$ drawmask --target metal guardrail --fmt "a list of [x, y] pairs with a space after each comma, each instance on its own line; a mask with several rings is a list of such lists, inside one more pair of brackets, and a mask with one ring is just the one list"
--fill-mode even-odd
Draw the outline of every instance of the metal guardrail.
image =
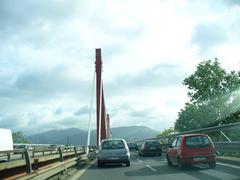
[[[96, 153], [96, 147], [89, 147], [90, 150], [88, 154], [86, 152], [86, 147], [82, 146], [74, 146], [70, 147], [63, 148], [59, 147], [58, 149], [49, 149], [43, 148], [45, 149], [30, 150], [26, 149], [22, 150], [4, 151], [0, 152], [1, 156], [0, 157], [1, 158], [5, 156], [5, 162], [0, 162], [0, 179], [15, 176], [18, 178], [19, 174], [22, 176], [32, 178], [38, 177], [40, 173], [45, 177], [49, 177], [62, 171], [80, 162], [85, 161], [94, 157]], [[48, 166], [51, 165], [50, 167], [45, 168], [44, 167]], [[44, 172], [42, 169], [44, 168]]]
[[215, 126], [211, 127], [198, 129], [189, 131], [186, 131], [178, 133], [179, 135], [182, 134], [198, 133], [199, 132], [214, 132], [220, 130], [227, 130], [240, 128], [240, 122], [236, 123], [232, 123], [224, 125]]
[[240, 122], [236, 123], [233, 123], [224, 125], [216, 126], [205, 128], [198, 129], [189, 131], [180, 132], [165, 136], [161, 136], [157, 138], [151, 138], [154, 139], [158, 139], [167, 138], [174, 137], [178, 135], [188, 134], [197, 133], [205, 133], [214, 132], [222, 130], [229, 130], [236, 129], [240, 128]]
[[240, 142], [215, 142], [214, 144], [217, 150], [223, 153], [227, 152], [230, 153], [240, 153]]
[[176, 136], [186, 134], [202, 133], [209, 134], [214, 132], [218, 132], [222, 134], [226, 140], [227, 141], [222, 142], [218, 141], [215, 141], [214, 144], [217, 150], [217, 151], [222, 152], [236, 153], [240, 153], [240, 138], [239, 136], [239, 141], [233, 141], [232, 143], [231, 139], [226, 136], [223, 132], [223, 131], [230, 130], [240, 129], [240, 122], [236, 123], [234, 123], [223, 125], [205, 128], [198, 129], [189, 131], [180, 132], [165, 136], [161, 136], [156, 138], [152, 138], [143, 140], [137, 141], [137, 143], [140, 143], [146, 140], [156, 140], [160, 141], [163, 146], [163, 150], [164, 149], [168, 148], [171, 143]]
[[30, 173], [27, 175], [21, 178], [19, 178], [20, 180], [33, 179], [39, 180], [46, 179], [55, 175], [62, 172], [62, 173], [68, 169], [69, 168], [77, 164], [87, 160], [89, 159], [93, 159], [96, 155], [96, 151], [92, 151], [88, 154], [86, 154], [79, 157], [72, 158], [63, 162], [59, 162], [54, 164], [53, 166], [47, 169], [42, 169], [44, 170], [37, 171]]

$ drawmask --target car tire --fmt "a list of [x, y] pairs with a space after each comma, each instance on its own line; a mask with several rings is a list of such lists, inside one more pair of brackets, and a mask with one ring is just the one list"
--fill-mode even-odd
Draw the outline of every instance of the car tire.
[[212, 161], [208, 163], [209, 167], [209, 168], [214, 169], [216, 166], [216, 161]]
[[183, 170], [185, 166], [184, 165], [180, 158], [179, 157], [177, 162], [178, 164], [178, 168], [179, 170]]
[[167, 162], [168, 166], [172, 166], [172, 163], [169, 158], [167, 154]]
[[130, 165], [130, 161], [128, 161], [127, 163], [126, 161], [126, 166], [129, 167]]
[[98, 161], [97, 164], [98, 167], [102, 167], [103, 165], [104, 164], [100, 161]]

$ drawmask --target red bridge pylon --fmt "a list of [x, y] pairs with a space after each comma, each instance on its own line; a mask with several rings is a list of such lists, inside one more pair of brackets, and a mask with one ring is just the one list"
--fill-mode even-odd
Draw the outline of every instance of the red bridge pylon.
[[96, 106], [97, 112], [96, 110], [97, 128], [97, 145], [99, 145], [102, 140], [110, 137], [110, 120], [109, 115], [110, 114], [106, 115], [105, 101], [104, 97], [104, 93], [102, 77], [102, 66], [101, 49], [96, 49], [96, 59], [95, 63], [96, 77]]

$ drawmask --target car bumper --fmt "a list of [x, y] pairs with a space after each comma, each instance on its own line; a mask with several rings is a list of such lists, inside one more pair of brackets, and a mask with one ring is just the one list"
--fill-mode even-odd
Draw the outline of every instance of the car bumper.
[[181, 162], [185, 164], [193, 164], [202, 163], [206, 163], [211, 162], [216, 160], [216, 156], [214, 155], [210, 156], [201, 156], [185, 157], [181, 157]]
[[158, 155], [162, 154], [162, 150], [146, 150], [148, 151], [143, 151], [143, 154], [146, 155]]
[[128, 162], [130, 161], [130, 157], [126, 155], [127, 156], [114, 156], [102, 157], [98, 157], [98, 161], [102, 163], [123, 163]]

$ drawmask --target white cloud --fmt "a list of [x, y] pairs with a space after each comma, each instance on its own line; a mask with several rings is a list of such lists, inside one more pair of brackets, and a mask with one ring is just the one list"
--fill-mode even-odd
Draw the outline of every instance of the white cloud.
[[90, 102], [90, 94], [94, 69], [95, 48], [102, 48], [103, 64], [103, 74], [107, 109], [110, 113], [112, 126], [133, 125], [146, 125], [159, 130], [172, 126], [177, 117], [178, 112], [188, 100], [186, 88], [182, 84], [183, 79], [193, 73], [197, 64], [204, 59], [218, 57], [223, 66], [230, 70], [238, 69], [240, 61], [239, 51], [240, 51], [239, 4], [223, 0], [219, 2], [213, 1], [206, 1], [174, 0], [170, 1], [146, 0], [140, 1], [134, 0], [76, 1], [46, 1], [32, 2], [27, 0], [19, 2], [7, 1], [0, 1], [0, 79], [2, 83], [0, 87], [0, 126], [33, 133], [37, 129], [45, 130], [53, 128], [63, 128], [72, 127], [87, 128], [88, 114], [87, 108]]

